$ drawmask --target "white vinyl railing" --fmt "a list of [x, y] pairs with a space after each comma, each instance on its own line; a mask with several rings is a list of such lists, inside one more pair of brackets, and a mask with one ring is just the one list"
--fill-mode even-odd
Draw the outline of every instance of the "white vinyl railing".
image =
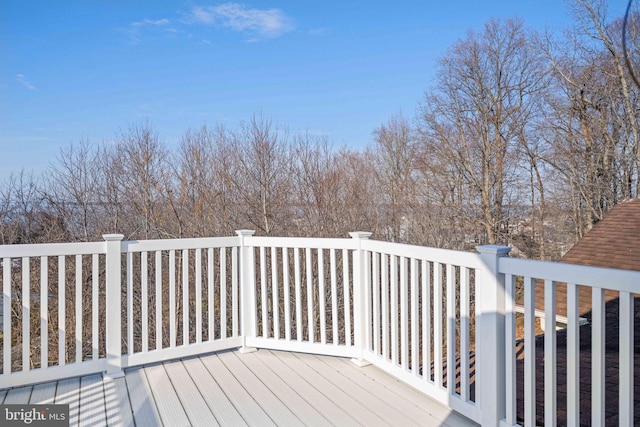
[[372, 320], [366, 324], [365, 339], [366, 359], [472, 419], [481, 420], [481, 415], [476, 400], [476, 370], [470, 365], [470, 355], [475, 358], [475, 340], [479, 307], [475, 295], [477, 279], [482, 264], [478, 254], [458, 252], [368, 240], [363, 242], [365, 269], [366, 318]]
[[[506, 303], [505, 355], [507, 380], [506, 425], [515, 425], [517, 416], [517, 382], [523, 383], [524, 425], [537, 425], [541, 418], [537, 411], [544, 410], [544, 426], [555, 426], [557, 422], [558, 383], [566, 384], [566, 418], [563, 423], [570, 426], [589, 424], [595, 426], [610, 425], [610, 420], [605, 421], [605, 396], [617, 393], [618, 409], [618, 426], [634, 426], [634, 296], [640, 289], [640, 272], [508, 258], [500, 258], [499, 263], [499, 272], [505, 275]], [[566, 377], [558, 382], [558, 365], [556, 319], [557, 291], [561, 286], [566, 294], [567, 317], [566, 344]], [[521, 289], [524, 302], [524, 378], [516, 378], [516, 312], [517, 288]], [[580, 337], [579, 286], [590, 288], [591, 326], [590, 337], [591, 345], [584, 350]], [[617, 359], [618, 383], [616, 389], [606, 388], [612, 378], [605, 378], [605, 368], [614, 368], [606, 364], [605, 335], [613, 332], [619, 334], [618, 348], [611, 352]], [[544, 295], [544, 329], [543, 356], [537, 354], [536, 347], [535, 314], [536, 291], [541, 292], [541, 287]], [[617, 318], [607, 318], [605, 307], [605, 291], [609, 295], [608, 300], [618, 305]], [[586, 353], [590, 357], [591, 373], [586, 377], [581, 353]], [[585, 420], [584, 407], [580, 403], [590, 395], [590, 411]], [[536, 369], [541, 357], [544, 361], [542, 381], [537, 376]], [[543, 402], [536, 402], [536, 391], [539, 387], [544, 389]], [[590, 385], [586, 390], [581, 390], [580, 383]]]
[[355, 239], [325, 239], [246, 237], [245, 244], [250, 248], [248, 266], [254, 266], [255, 293], [255, 303], [251, 305], [249, 323], [257, 328], [248, 334], [245, 342], [247, 346], [355, 357], [359, 356], [355, 342], [358, 334], [354, 332], [354, 325], [358, 322], [359, 306], [355, 304], [354, 269], [352, 254], [356, 247]]
[[[240, 230], [234, 237], [141, 241], [122, 241], [122, 235], [104, 235], [105, 242], [0, 246], [2, 289], [2, 333], [0, 389], [98, 372], [116, 378], [126, 367], [237, 347], [243, 352], [266, 348], [350, 357], [359, 365], [372, 363], [484, 426], [536, 425], [536, 390], [543, 385], [545, 426], [557, 423], [556, 332], [550, 323], [544, 338], [544, 385], [537, 383], [534, 314], [535, 281], [544, 281], [545, 319], [555, 319], [556, 285], [567, 282], [568, 323], [567, 352], [567, 424], [579, 425], [580, 340], [578, 330], [577, 285], [592, 287], [592, 425], [604, 424], [604, 290], [619, 292], [620, 302], [619, 410], [621, 426], [633, 424], [633, 293], [640, 282], [639, 273], [506, 258], [509, 247], [481, 246], [475, 254], [369, 240], [370, 233], [351, 233], [351, 238], [333, 239], [257, 237], [249, 230]], [[524, 300], [524, 357], [516, 356], [516, 301], [521, 292]], [[516, 387], [517, 364], [524, 362], [523, 392]], [[522, 411], [517, 410], [518, 398], [525, 403]]]
[[[104, 334], [100, 327], [104, 314], [104, 300], [99, 307], [100, 294], [104, 292], [104, 279], [100, 279], [100, 270], [104, 271], [106, 249], [104, 243], [72, 243], [68, 244], [22, 245], [0, 247], [0, 257], [2, 261], [3, 316], [2, 323], [2, 374], [0, 381], [3, 386], [42, 381], [74, 373], [78, 375], [87, 372], [101, 371], [102, 366], [100, 348], [104, 349]], [[43, 371], [51, 374], [42, 376]]]
[[124, 366], [130, 366], [210, 351], [240, 346], [239, 313], [239, 286], [238, 237], [222, 238], [166, 240], [122, 242], [122, 251], [126, 256], [124, 269], [126, 278], [126, 346], [122, 354], [127, 356], [123, 362]]

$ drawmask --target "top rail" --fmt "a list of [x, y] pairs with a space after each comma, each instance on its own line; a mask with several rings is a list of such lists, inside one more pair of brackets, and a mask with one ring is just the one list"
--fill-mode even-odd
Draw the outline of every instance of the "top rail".
[[253, 236], [249, 236], [244, 239], [247, 246], [256, 246], [290, 248], [332, 249], [346, 249], [353, 250], [357, 249], [357, 242], [351, 238], [310, 238], [288, 237]]
[[439, 263], [450, 264], [472, 268], [478, 268], [482, 265], [480, 257], [477, 253], [425, 247], [413, 245], [403, 244], [373, 240], [364, 240], [362, 243], [362, 249], [377, 252], [390, 254], [412, 258], [423, 259]]
[[65, 243], [34, 244], [16, 245], [4, 245], [0, 246], [0, 258], [15, 258], [26, 257], [49, 256], [63, 256], [78, 255], [101, 254], [106, 253], [106, 248], [104, 240], [103, 242], [87, 242]]
[[212, 247], [214, 248], [239, 246], [240, 242], [239, 237], [235, 236], [229, 237], [196, 238], [180, 239], [165, 239], [137, 241], [139, 240], [122, 241], [121, 246], [122, 253], [133, 252], [153, 251], [172, 250], [179, 250], [205, 248]]
[[499, 259], [499, 273], [523, 276], [544, 280], [549, 280], [617, 291], [636, 293], [640, 290], [640, 272], [570, 264], [511, 258], [504, 257]]

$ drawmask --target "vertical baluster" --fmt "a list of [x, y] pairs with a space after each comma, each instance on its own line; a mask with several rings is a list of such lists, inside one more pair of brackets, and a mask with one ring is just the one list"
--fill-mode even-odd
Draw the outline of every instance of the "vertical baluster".
[[239, 323], [238, 321], [240, 313], [238, 308], [239, 304], [239, 288], [238, 253], [239, 249], [240, 248], [236, 247], [231, 248], [232, 261], [231, 266], [232, 264], [232, 296], [231, 294], [232, 302], [232, 331], [231, 336], [238, 336], [239, 332]]
[[380, 355], [380, 270], [379, 253], [373, 252], [371, 253], [372, 259], [372, 303], [372, 319], [373, 351], [375, 355]]
[[446, 268], [446, 290], [447, 300], [446, 304], [447, 332], [446, 342], [447, 366], [447, 387], [450, 395], [454, 395], [456, 391], [455, 383], [456, 355], [456, 306], [455, 283], [455, 270], [453, 265], [447, 263]]
[[364, 278], [359, 279], [364, 281], [364, 285], [362, 291], [364, 294], [364, 304], [363, 311], [364, 317], [361, 321], [364, 323], [363, 332], [363, 348], [368, 351], [372, 351], [372, 338], [371, 340], [372, 332], [371, 330], [372, 326], [371, 322], [372, 314], [372, 310], [371, 306], [372, 302], [371, 295], [372, 278], [371, 263], [371, 252], [367, 250], [363, 250], [363, 259], [364, 265], [360, 267], [364, 269]]
[[134, 354], [134, 346], [133, 342], [134, 336], [134, 327], [133, 304], [134, 299], [133, 294], [133, 252], [127, 252], [126, 261], [127, 264], [126, 269], [127, 293], [127, 354]]
[[567, 332], [567, 360], [574, 361], [571, 363], [567, 363], [567, 423], [568, 427], [578, 427], [580, 423], [580, 368], [580, 349], [579, 314], [578, 307], [579, 300], [578, 285], [571, 283], [567, 283], [567, 315], [568, 319]]
[[25, 372], [30, 370], [30, 307], [31, 303], [30, 290], [30, 257], [23, 257], [21, 266], [22, 268], [22, 370]]
[[41, 285], [40, 290], [40, 327], [41, 341], [40, 345], [41, 357], [41, 368], [48, 368], [48, 297], [49, 293], [48, 274], [48, 257], [43, 255], [40, 259], [40, 275], [41, 279], [40, 281]]
[[297, 341], [303, 341], [302, 310], [301, 283], [301, 274], [300, 257], [300, 253], [299, 248], [295, 247], [294, 250], [294, 275], [295, 287], [296, 309], [296, 327]]
[[268, 312], [269, 310], [267, 302], [268, 302], [267, 292], [266, 265], [266, 249], [264, 246], [260, 248], [260, 274], [261, 296], [262, 329], [262, 335], [265, 339], [269, 337], [268, 317]]
[[326, 344], [326, 312], [325, 289], [324, 264], [324, 251], [320, 247], [317, 251], [318, 279], [318, 285], [320, 324], [320, 338], [322, 344]]
[[155, 332], [156, 350], [162, 349], [162, 324], [163, 326], [162, 312], [162, 251], [158, 250], [155, 253], [155, 300], [156, 304], [155, 311], [155, 321], [156, 319]]
[[289, 342], [291, 339], [291, 318], [290, 295], [290, 288], [289, 265], [289, 252], [288, 248], [282, 248], [283, 279], [284, 302], [285, 332], [285, 339]]
[[306, 267], [307, 301], [307, 314], [308, 332], [309, 342], [312, 343], [315, 341], [314, 321], [313, 292], [313, 279], [312, 268], [311, 249], [306, 247], [305, 258], [306, 263]]
[[333, 345], [337, 345], [339, 343], [338, 328], [338, 308], [337, 289], [337, 277], [336, 254], [336, 250], [331, 248], [330, 253], [331, 290], [332, 318], [332, 341]]
[[92, 257], [92, 320], [92, 359], [96, 361], [99, 357], [99, 328], [100, 324], [99, 319], [100, 310], [99, 301], [99, 254], [93, 254]]
[[381, 254], [382, 274], [381, 286], [382, 286], [381, 297], [382, 303], [382, 352], [384, 361], [389, 360], [389, 319], [389, 258], [387, 254]]
[[434, 339], [433, 348], [434, 352], [435, 378], [435, 384], [439, 387], [443, 387], [443, 340], [442, 303], [443, 299], [442, 290], [442, 264], [438, 263], [434, 263], [433, 303], [433, 323]]
[[524, 316], [525, 342], [524, 381], [525, 416], [524, 419], [525, 425], [535, 425], [536, 415], [536, 387], [535, 362], [536, 355], [535, 346], [535, 281], [529, 277], [524, 277], [524, 299], [525, 303]]
[[545, 426], [556, 427], [557, 408], [556, 397], [557, 393], [556, 342], [556, 282], [549, 280], [545, 280], [545, 295], [544, 299], [545, 313], [544, 356], [544, 390]]
[[183, 334], [183, 345], [189, 345], [189, 339], [190, 329], [189, 314], [190, 305], [189, 296], [189, 250], [185, 249], [182, 252], [182, 295], [183, 299], [182, 304], [183, 326], [182, 330]]
[[620, 380], [619, 403], [620, 425], [632, 425], [634, 420], [634, 314], [634, 298], [632, 294], [628, 292], [620, 292], [619, 298], [620, 310], [620, 320], [619, 343], [620, 347], [619, 362], [619, 376]]
[[273, 330], [273, 337], [276, 339], [280, 339], [279, 307], [279, 290], [278, 275], [277, 252], [277, 247], [271, 247], [271, 264], [272, 298], [272, 308]]
[[605, 382], [604, 371], [605, 360], [604, 356], [605, 352], [604, 340], [605, 334], [605, 314], [604, 293], [603, 289], [594, 287], [592, 290], [592, 426], [604, 426], [605, 402], [604, 386]]
[[[469, 398], [469, 326], [470, 306], [469, 283], [469, 269], [465, 267], [460, 267], [460, 354], [461, 376], [461, 398], [463, 402], [467, 402]], [[515, 335], [511, 345], [513, 349], [513, 360], [515, 364]], [[515, 388], [512, 394], [507, 393], [510, 399], [515, 396]], [[511, 376], [515, 387], [515, 370]], [[507, 366], [507, 372], [510, 372], [508, 365]], [[516, 399], [512, 399], [514, 403]], [[512, 318], [515, 322], [515, 317]]]
[[215, 300], [214, 283], [215, 279], [214, 262], [214, 248], [209, 248], [207, 252], [208, 260], [207, 276], [208, 280], [208, 311], [209, 333], [209, 341], [213, 341], [215, 338]]
[[411, 258], [410, 271], [410, 275], [411, 279], [410, 286], [411, 304], [410, 302], [411, 312], [410, 322], [411, 328], [411, 370], [415, 376], [419, 375], [418, 359], [419, 355], [418, 342], [419, 342], [418, 335], [419, 328], [418, 307], [418, 278], [419, 274], [418, 265], [418, 260], [414, 258]]
[[62, 366], [66, 364], [66, 287], [66, 273], [65, 256], [59, 256], [58, 259], [58, 354], [59, 360], [58, 365]]
[[428, 261], [424, 260], [422, 262], [422, 314], [423, 318], [422, 329], [422, 359], [423, 379], [429, 381], [431, 380], [431, 302], [430, 269], [430, 265]]
[[227, 277], [226, 254], [226, 248], [220, 248], [219, 256], [220, 282], [220, 335], [221, 339], [227, 339]]
[[144, 251], [140, 253], [140, 270], [141, 302], [141, 350], [144, 354], [148, 352], [149, 333], [148, 332], [148, 319], [149, 315], [148, 306], [148, 253]]
[[390, 258], [391, 262], [390, 269], [391, 275], [390, 279], [391, 291], [391, 311], [391, 359], [393, 364], [396, 365], [399, 363], [398, 356], [399, 349], [398, 322], [398, 263], [397, 256], [393, 255]]
[[202, 341], [202, 271], [202, 250], [199, 248], [195, 250], [195, 287], [196, 321], [196, 343], [201, 343]]
[[11, 325], [12, 321], [11, 316], [11, 301], [12, 297], [11, 282], [11, 258], [3, 258], [3, 374], [8, 374], [12, 371], [11, 366], [11, 354], [13, 353], [11, 343]]
[[401, 327], [401, 365], [404, 370], [408, 370], [409, 361], [408, 352], [408, 340], [409, 336], [408, 325], [408, 280], [407, 257], [400, 257], [400, 281]]
[[76, 363], [82, 362], [83, 356], [83, 352], [82, 345], [83, 341], [82, 324], [82, 277], [83, 273], [82, 264], [82, 255], [75, 255], [75, 267], [76, 271], [75, 290], [75, 330], [76, 352]]
[[177, 339], [176, 322], [176, 258], [175, 250], [169, 250], [169, 306], [170, 340], [170, 347], [175, 347]]
[[347, 249], [343, 249], [342, 253], [343, 259], [343, 285], [344, 307], [345, 331], [345, 343], [349, 348], [352, 344], [351, 335], [351, 316], [349, 284], [349, 252]]

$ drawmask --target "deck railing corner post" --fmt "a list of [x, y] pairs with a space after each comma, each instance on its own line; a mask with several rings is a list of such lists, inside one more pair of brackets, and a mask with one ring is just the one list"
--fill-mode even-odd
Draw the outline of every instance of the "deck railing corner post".
[[122, 251], [121, 246], [124, 235], [120, 234], [106, 234], [102, 236], [106, 245], [106, 272], [105, 276], [106, 290], [105, 304], [106, 324], [106, 364], [105, 379], [120, 377], [124, 375], [122, 368], [122, 348], [121, 339], [122, 329], [121, 276], [121, 255]]
[[245, 238], [254, 235], [255, 230], [244, 230], [235, 230], [239, 238], [240, 287], [240, 306], [241, 332], [242, 346], [239, 350], [240, 353], [247, 353], [256, 351], [256, 348], [247, 345], [247, 338], [256, 338], [256, 317], [255, 288], [255, 275], [254, 271], [255, 265], [254, 247], [246, 245]]
[[480, 337], [482, 341], [482, 347], [476, 347], [476, 355], [479, 363], [476, 371], [477, 385], [481, 398], [480, 407], [482, 414], [482, 427], [499, 427], [506, 414], [506, 381], [505, 358], [506, 343], [505, 334], [505, 297], [506, 293], [504, 275], [499, 273], [499, 261], [501, 257], [506, 257], [512, 248], [506, 246], [490, 245], [476, 247], [482, 262], [481, 272], [477, 290], [476, 302], [479, 306], [479, 317], [476, 321], [477, 329], [476, 337]]
[[358, 366], [366, 366], [370, 364], [364, 357], [364, 353], [368, 346], [368, 331], [367, 327], [369, 320], [367, 314], [367, 284], [365, 279], [367, 266], [366, 261], [365, 252], [362, 248], [362, 241], [367, 239], [373, 234], [370, 232], [350, 232], [349, 234], [356, 242], [356, 247], [353, 258], [353, 289], [354, 343], [358, 356], [351, 360]]

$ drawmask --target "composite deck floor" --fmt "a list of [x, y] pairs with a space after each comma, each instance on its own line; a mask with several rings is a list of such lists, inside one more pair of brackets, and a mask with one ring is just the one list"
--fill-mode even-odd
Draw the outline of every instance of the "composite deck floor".
[[71, 426], [135, 425], [140, 426], [228, 426], [365, 425], [475, 426], [472, 422], [373, 366], [358, 367], [348, 359], [268, 350], [260, 350], [246, 355], [232, 350], [128, 369], [124, 377], [103, 381], [100, 374], [0, 391], [0, 403], [44, 403], [66, 403], [70, 405]]

